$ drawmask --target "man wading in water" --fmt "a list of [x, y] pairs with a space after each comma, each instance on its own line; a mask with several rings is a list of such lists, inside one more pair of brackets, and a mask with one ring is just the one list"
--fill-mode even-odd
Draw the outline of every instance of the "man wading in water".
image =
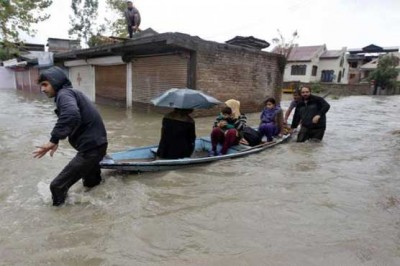
[[326, 127], [326, 114], [330, 108], [330, 105], [326, 102], [324, 98], [311, 94], [311, 90], [308, 86], [303, 86], [300, 91], [302, 99], [297, 105], [291, 126], [292, 130], [298, 127], [299, 124], [301, 124], [301, 128], [298, 134], [297, 138], [297, 142], [304, 142], [310, 139], [319, 140], [319, 141], [323, 139]]
[[104, 124], [100, 115], [91, 101], [81, 92], [72, 88], [72, 84], [60, 67], [53, 67], [42, 72], [38, 81], [41, 91], [51, 98], [55, 97], [57, 121], [51, 133], [50, 141], [43, 145], [38, 147], [33, 153], [35, 158], [42, 158], [48, 151], [52, 157], [58, 147], [59, 141], [68, 137], [69, 142], [78, 152], [76, 155], [50, 184], [50, 189], [52, 194], [53, 206], [58, 206], [64, 203], [69, 189], [74, 184], [81, 179], [83, 180], [83, 186], [91, 188], [101, 183], [101, 173], [99, 163], [106, 153], [107, 147], [107, 136]]

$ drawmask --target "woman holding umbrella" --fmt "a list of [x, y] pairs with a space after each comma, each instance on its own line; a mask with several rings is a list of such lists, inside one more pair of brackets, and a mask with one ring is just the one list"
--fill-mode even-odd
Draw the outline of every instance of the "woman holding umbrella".
[[162, 121], [161, 137], [157, 152], [157, 156], [164, 159], [177, 159], [181, 158], [190, 157], [194, 150], [195, 146], [195, 141], [196, 137], [195, 130], [195, 124], [194, 120], [190, 115], [194, 109], [183, 109], [175, 108], [173, 111], [165, 115]]
[[218, 100], [200, 91], [186, 88], [179, 89], [177, 88], [172, 88], [161, 95], [151, 100], [151, 101], [155, 106], [173, 108], [174, 110], [164, 116], [162, 123], [161, 138], [157, 152], [157, 156], [164, 159], [176, 159], [190, 157], [194, 150], [195, 146], [195, 140], [196, 136], [195, 131], [195, 123], [193, 119], [190, 115], [194, 109], [209, 108], [221, 102]]

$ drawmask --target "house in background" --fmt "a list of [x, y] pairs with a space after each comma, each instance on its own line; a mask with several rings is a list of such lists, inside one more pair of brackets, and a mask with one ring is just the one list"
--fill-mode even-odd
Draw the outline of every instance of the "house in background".
[[349, 66], [346, 59], [346, 47], [344, 47], [340, 50], [326, 50], [320, 57], [317, 74], [320, 78], [320, 82], [326, 82], [342, 84], [348, 84], [348, 73]]
[[[360, 76], [362, 80], [367, 80], [369, 76], [370, 73], [378, 67], [379, 59], [380, 58], [376, 58], [371, 61], [362, 65], [359, 69], [360, 73]], [[397, 77], [397, 81], [400, 81], [400, 53], [392, 52], [394, 53], [389, 53], [387, 54], [391, 54], [399, 58], [399, 63], [396, 69], [398, 69], [399, 73]]]
[[347, 83], [347, 75], [348, 65], [345, 59], [346, 49], [345, 47], [340, 50], [327, 50], [326, 45], [319, 45], [315, 46], [296, 46], [292, 48], [288, 56], [284, 74], [284, 82], [300, 82], [304, 83], [317, 82], [340, 83], [344, 84]]
[[318, 71], [319, 59], [322, 54], [326, 51], [325, 45], [320, 45], [318, 46], [296, 46], [292, 48], [288, 56], [285, 68], [284, 75], [284, 82], [288, 82], [297, 81], [304, 83], [314, 82], [319, 81], [319, 77], [317, 75]]
[[23, 43], [17, 45], [18, 50], [20, 51], [20, 55], [16, 58], [3, 62], [6, 71], [3, 71], [3, 75], [8, 74], [8, 77], [13, 76], [15, 81], [13, 87], [19, 90], [34, 92], [41, 92], [37, 82], [41, 69], [54, 65], [53, 54], [60, 52], [66, 52], [71, 50], [80, 49], [80, 42], [77, 40], [60, 39], [54, 38], [49, 38], [47, 46], [49, 51], [45, 51], [45, 45], [41, 44]]
[[38, 57], [40, 57], [47, 52], [45, 52], [45, 46], [42, 44], [25, 43], [21, 43], [16, 46], [20, 53], [18, 57], [13, 59], [8, 60], [3, 62], [4, 67], [13, 74], [14, 78], [14, 87], [20, 90], [35, 92], [40, 92], [39, 86], [35, 83], [39, 75], [39, 70], [36, 66], [38, 61]]
[[376, 67], [378, 61], [376, 60], [381, 56], [390, 53], [394, 53], [399, 52], [399, 47], [382, 47], [372, 44], [362, 48], [350, 49], [348, 50], [347, 61], [349, 65], [349, 83], [352, 84], [359, 83], [363, 81], [367, 81], [367, 78], [370, 71]]

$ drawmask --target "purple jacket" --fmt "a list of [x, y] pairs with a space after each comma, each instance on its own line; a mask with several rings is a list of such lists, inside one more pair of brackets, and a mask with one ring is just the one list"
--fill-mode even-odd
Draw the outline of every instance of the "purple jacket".
[[272, 109], [264, 108], [262, 112], [260, 117], [261, 123], [262, 124], [275, 123], [276, 117], [276, 116], [281, 110], [282, 109], [278, 106], [277, 106]]

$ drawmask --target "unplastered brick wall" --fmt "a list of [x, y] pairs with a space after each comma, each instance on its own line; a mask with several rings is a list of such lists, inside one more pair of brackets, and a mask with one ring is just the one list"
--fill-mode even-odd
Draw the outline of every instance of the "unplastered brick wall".
[[279, 55], [228, 45], [211, 45], [207, 46], [202, 46], [197, 52], [197, 80], [196, 84], [197, 88], [223, 101], [230, 99], [236, 99], [240, 101], [242, 111], [247, 113], [252, 112], [258, 112], [262, 109], [263, 101], [266, 97], [274, 97], [280, 102], [281, 93], [282, 75], [279, 70]]

